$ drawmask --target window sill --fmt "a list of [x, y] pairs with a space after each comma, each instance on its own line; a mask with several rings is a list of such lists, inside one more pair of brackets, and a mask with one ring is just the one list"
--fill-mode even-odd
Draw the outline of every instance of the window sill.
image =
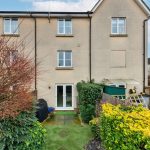
[[74, 37], [74, 35], [72, 34], [57, 34], [56, 37]]
[[128, 34], [110, 34], [110, 37], [128, 37]]
[[74, 68], [72, 67], [56, 67], [56, 70], [74, 70]]
[[7, 34], [3, 33], [2, 36], [7, 36], [18, 37], [21, 35], [17, 34]]
[[111, 69], [125, 69], [127, 67], [125, 66], [115, 66], [117, 67], [113, 66], [112, 65]]

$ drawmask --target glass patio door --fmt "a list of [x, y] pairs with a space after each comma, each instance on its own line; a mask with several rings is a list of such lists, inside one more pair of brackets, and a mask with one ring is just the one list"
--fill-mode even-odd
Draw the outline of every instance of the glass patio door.
[[73, 107], [72, 103], [73, 105], [72, 100], [73, 102], [72, 98], [73, 100], [73, 96], [72, 92], [73, 94], [73, 89], [72, 85], [64, 84], [66, 85], [56, 85], [56, 95], [57, 93], [56, 98], [57, 106], [55, 106], [59, 109], [66, 109], [66, 110], [71, 108]]

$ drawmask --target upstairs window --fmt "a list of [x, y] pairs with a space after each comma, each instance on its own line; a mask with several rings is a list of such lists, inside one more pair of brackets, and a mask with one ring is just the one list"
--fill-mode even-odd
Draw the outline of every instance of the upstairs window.
[[111, 30], [112, 34], [126, 34], [126, 18], [112, 18], [111, 25]]
[[4, 18], [4, 34], [18, 34], [18, 18]]
[[58, 34], [72, 34], [72, 23], [71, 19], [58, 19]]
[[72, 51], [58, 51], [58, 58], [57, 63], [58, 61], [58, 67], [72, 67]]

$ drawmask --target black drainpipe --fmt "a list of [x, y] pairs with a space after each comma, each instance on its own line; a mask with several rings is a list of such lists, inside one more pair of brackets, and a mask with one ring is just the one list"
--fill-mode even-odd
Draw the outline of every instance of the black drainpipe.
[[33, 17], [31, 13], [31, 17], [33, 18], [34, 22], [34, 53], [35, 57], [34, 60], [35, 70], [34, 68], [35, 80], [34, 86], [35, 90], [34, 88], [34, 94], [37, 101], [37, 22], [36, 17]]
[[36, 96], [35, 94], [37, 100], [37, 22], [36, 17], [34, 18], [35, 24], [35, 32], [34, 30], [35, 34], [35, 90]]
[[145, 33], [146, 29], [145, 31], [146, 25], [146, 23], [149, 19], [149, 17], [143, 21], [143, 93], [145, 90], [145, 74], [146, 76], [145, 71], [146, 71], [145, 68], [146, 64], [145, 63], [146, 52], [145, 54], [146, 48], [146, 44], [145, 46], [146, 42], [145, 44], [146, 40], [146, 36], [145, 38], [146, 34]]
[[91, 51], [92, 47], [91, 48], [92, 44], [91, 46], [92, 41], [91, 34], [92, 29], [91, 31], [92, 26], [92, 22], [91, 21], [92, 17], [90, 16], [91, 12], [88, 12], [89, 24], [89, 78], [91, 83], [92, 81], [92, 62], [91, 55], [92, 55]]

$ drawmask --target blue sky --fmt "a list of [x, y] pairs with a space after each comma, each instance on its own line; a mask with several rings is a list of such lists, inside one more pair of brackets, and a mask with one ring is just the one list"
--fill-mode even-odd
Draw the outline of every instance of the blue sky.
[[0, 0], [1, 4], [0, 5], [0, 10], [31, 10], [32, 8], [32, 2], [31, 1], [25, 2], [20, 1], [22, 0]]

